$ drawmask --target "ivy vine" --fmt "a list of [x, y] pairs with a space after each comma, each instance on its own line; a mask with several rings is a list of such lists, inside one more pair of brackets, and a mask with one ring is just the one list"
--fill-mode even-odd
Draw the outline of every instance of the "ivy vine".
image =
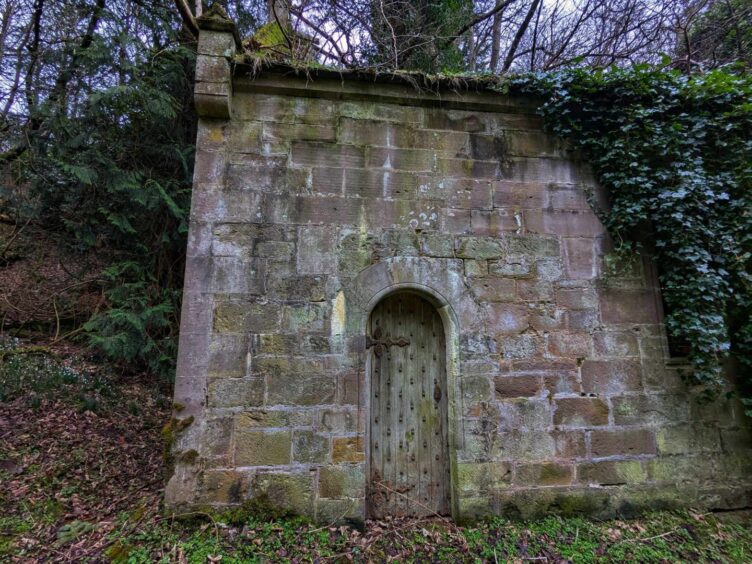
[[725, 387], [723, 366], [730, 362], [736, 367], [737, 387], [747, 408], [752, 408], [752, 76], [726, 69], [695, 76], [643, 66], [626, 69], [571, 69], [516, 78], [508, 85], [513, 91], [544, 98], [541, 110], [547, 129], [568, 140], [585, 155], [609, 196], [609, 210], [598, 212], [616, 244], [616, 256], [627, 257], [639, 252], [649, 254], [659, 266], [659, 278], [667, 310], [666, 323], [668, 334], [689, 344], [688, 360], [694, 367], [688, 377], [713, 396]]

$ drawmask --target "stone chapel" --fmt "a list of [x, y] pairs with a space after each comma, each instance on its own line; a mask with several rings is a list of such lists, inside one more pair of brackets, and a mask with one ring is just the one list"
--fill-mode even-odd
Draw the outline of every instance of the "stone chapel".
[[602, 263], [612, 244], [591, 206], [608, 203], [584, 161], [561, 140], [544, 133], [536, 108], [541, 101], [503, 96], [472, 80], [437, 80], [416, 89], [420, 77], [350, 73], [253, 64], [244, 56], [232, 21], [201, 17], [195, 98], [199, 122], [173, 420], [172, 472], [166, 491], [167, 510], [233, 506], [262, 495], [279, 507], [326, 522], [440, 514], [464, 521], [495, 514], [526, 518], [547, 514], [630, 515], [645, 509], [684, 506], [722, 509], [752, 506], [752, 436], [741, 405], [727, 398], [701, 405], [681, 380], [682, 363], [668, 348], [655, 266], [642, 258], [616, 274], [606, 273]]

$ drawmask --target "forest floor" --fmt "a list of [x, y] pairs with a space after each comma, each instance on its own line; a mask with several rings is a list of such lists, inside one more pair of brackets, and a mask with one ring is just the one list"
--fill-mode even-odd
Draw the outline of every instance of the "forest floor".
[[165, 517], [160, 506], [164, 480], [161, 428], [169, 417], [169, 385], [160, 390], [147, 383], [107, 372], [83, 351], [69, 345], [46, 346], [5, 338], [0, 343], [0, 561], [119, 562], [301, 562], [350, 561], [567, 562], [633, 561], [646, 562], [701, 561], [712, 562], [752, 562], [752, 516], [742, 513], [717, 515], [691, 511], [654, 513], [635, 520], [594, 521], [585, 519], [552, 517], [534, 522], [512, 522], [500, 518], [462, 528], [442, 519], [367, 522], [363, 529], [343, 526], [318, 526], [299, 518], [266, 518], [258, 510], [195, 516], [190, 520]]

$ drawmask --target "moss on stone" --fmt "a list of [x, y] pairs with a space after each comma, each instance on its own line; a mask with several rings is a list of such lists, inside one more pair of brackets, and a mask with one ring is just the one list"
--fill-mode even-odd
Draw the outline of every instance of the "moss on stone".
[[188, 464], [194, 464], [198, 458], [199, 454], [197, 450], [191, 448], [190, 450], [180, 453], [177, 458], [181, 462]]

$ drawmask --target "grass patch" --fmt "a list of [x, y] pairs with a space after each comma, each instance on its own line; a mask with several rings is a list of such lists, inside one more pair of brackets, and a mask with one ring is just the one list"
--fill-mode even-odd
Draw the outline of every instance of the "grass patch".
[[440, 520], [398, 520], [368, 523], [363, 531], [349, 527], [320, 527], [300, 518], [276, 519], [267, 521], [249, 518], [242, 524], [230, 525], [224, 516], [216, 516], [203, 522], [174, 522], [162, 519], [154, 526], [122, 535], [111, 534], [107, 556], [114, 561], [134, 563], [174, 560], [199, 563], [216, 560], [220, 555], [222, 563], [270, 562], [354, 561], [360, 562], [393, 560], [403, 562], [451, 561], [462, 562], [538, 560], [544, 562], [572, 561], [585, 563], [623, 561], [652, 562], [682, 561], [705, 562], [748, 562], [752, 553], [752, 534], [748, 523], [727, 522], [712, 515], [689, 512], [656, 512], [637, 520], [617, 520], [598, 522], [585, 519], [552, 517], [534, 522], [513, 522], [498, 517], [470, 527], [457, 527]]

